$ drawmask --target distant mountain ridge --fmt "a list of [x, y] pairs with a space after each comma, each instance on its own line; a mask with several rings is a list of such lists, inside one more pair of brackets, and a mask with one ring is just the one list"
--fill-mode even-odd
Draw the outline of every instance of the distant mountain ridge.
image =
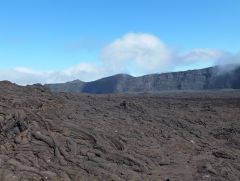
[[[95, 81], [89, 82], [84, 82], [77, 80], [71, 82], [55, 84], [45, 84], [44, 86], [55, 92], [87, 93], [93, 93], [100, 94], [111, 93], [152, 92], [164, 91], [173, 90], [197, 90], [220, 89], [240, 89], [240, 66], [236, 67], [230, 66], [220, 68], [219, 66], [201, 69], [176, 72], [165, 73], [159, 74], [154, 74], [146, 75], [138, 77], [134, 77], [126, 74], [119, 74], [104, 78]], [[224, 69], [230, 69], [227, 71]]]

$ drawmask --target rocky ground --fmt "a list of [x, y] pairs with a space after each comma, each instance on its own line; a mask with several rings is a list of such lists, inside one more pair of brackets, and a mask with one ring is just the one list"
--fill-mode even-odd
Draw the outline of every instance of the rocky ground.
[[31, 180], [60, 180], [64, 181], [95, 180], [133, 180], [139, 181], [143, 180], [162, 181], [214, 180], [219, 181], [223, 180], [236, 181], [240, 180], [240, 91], [186, 92], [173, 92], [157, 94], [93, 95], [82, 94], [52, 93], [45, 88], [39, 85], [22, 87], [6, 82], [0, 82], [0, 181], [10, 181]]

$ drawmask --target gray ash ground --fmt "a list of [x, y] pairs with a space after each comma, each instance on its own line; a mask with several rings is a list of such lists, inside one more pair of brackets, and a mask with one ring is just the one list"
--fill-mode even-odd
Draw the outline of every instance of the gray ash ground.
[[134, 180], [138, 181], [145, 180], [173, 181], [204, 180], [225, 180], [236, 181], [240, 180], [240, 91], [183, 92], [133, 95], [133, 94], [92, 95], [82, 94], [52, 93], [40, 86], [32, 86], [22, 87], [6, 82], [0, 82], [0, 181], [41, 180], [60, 180], [64, 181], [95, 180]]

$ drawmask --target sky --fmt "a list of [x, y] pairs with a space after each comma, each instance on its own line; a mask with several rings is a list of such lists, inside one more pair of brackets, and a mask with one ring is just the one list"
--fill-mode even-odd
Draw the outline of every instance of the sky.
[[38, 83], [51, 83], [71, 81], [77, 79], [85, 81], [90, 81], [115, 74], [125, 73], [137, 76], [147, 74], [203, 68], [221, 63], [225, 64], [239, 62], [240, 53], [240, 0], [235, 0], [0, 0], [0, 80], [8, 80], [22, 85]]

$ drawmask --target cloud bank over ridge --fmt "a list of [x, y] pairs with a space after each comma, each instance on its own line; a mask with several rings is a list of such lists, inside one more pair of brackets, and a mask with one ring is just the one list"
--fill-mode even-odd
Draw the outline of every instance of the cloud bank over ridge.
[[18, 67], [7, 70], [1, 70], [0, 73], [1, 80], [8, 80], [23, 85], [37, 83], [49, 83], [64, 82], [79, 79], [85, 81], [91, 81], [103, 77], [119, 73], [128, 73], [132, 75], [140, 75], [165, 72], [173, 70], [176, 66], [190, 66], [196, 63], [206, 62], [222, 64], [227, 63], [240, 63], [240, 54], [235, 55], [219, 50], [199, 48], [193, 49], [185, 53], [178, 52], [173, 50], [156, 36], [148, 33], [129, 33], [115, 40], [104, 47], [101, 52], [100, 56], [99, 64], [84, 62], [72, 67], [69, 67], [63, 70], [57, 71], [54, 70], [48, 71], [33, 70], [26, 67]]

